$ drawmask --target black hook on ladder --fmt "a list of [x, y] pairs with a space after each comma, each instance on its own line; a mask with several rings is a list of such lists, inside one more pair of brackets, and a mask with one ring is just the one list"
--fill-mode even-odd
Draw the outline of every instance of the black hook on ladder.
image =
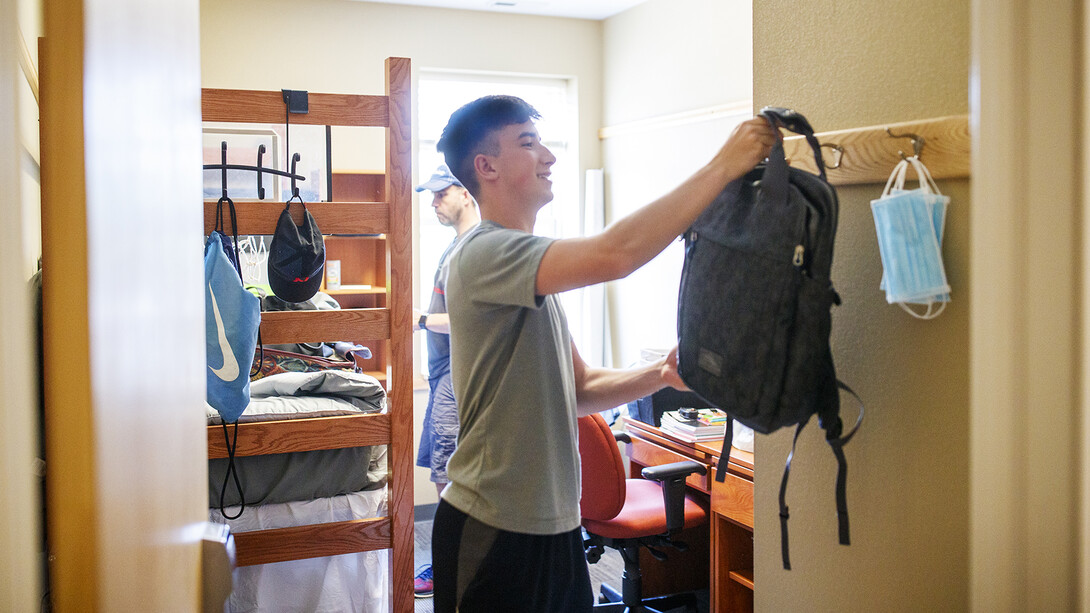
[[292, 199], [298, 198], [301, 203], [302, 200], [299, 194], [299, 190], [296, 184], [296, 164], [301, 158], [300, 153], [294, 153], [292, 157], [290, 168]]
[[266, 150], [265, 144], [259, 144], [257, 152], [257, 185], [258, 199], [263, 200], [265, 196], [265, 190], [262, 184], [262, 157]]
[[221, 175], [222, 179], [222, 198], [228, 198], [227, 191], [227, 141], [221, 141], [221, 161], [222, 171]]

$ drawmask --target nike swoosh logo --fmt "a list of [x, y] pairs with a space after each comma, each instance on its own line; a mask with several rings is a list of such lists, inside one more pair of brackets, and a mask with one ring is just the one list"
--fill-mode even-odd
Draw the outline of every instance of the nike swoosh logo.
[[209, 283], [209, 291], [211, 296], [213, 312], [217, 328], [218, 341], [220, 350], [224, 361], [223, 365], [218, 369], [213, 368], [209, 366], [213, 373], [223, 381], [228, 382], [234, 381], [239, 376], [239, 366], [232, 349], [226, 336], [225, 328], [218, 307], [214, 292]]

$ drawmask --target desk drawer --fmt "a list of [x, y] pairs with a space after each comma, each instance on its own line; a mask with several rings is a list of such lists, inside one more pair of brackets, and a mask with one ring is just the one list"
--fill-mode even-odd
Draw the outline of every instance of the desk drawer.
[[688, 477], [686, 481], [687, 485], [705, 493], [711, 492], [710, 483], [713, 473], [713, 467], [692, 457], [686, 456], [660, 446], [632, 436], [632, 441], [629, 447], [629, 455], [631, 462], [644, 467], [661, 465], [688, 460], [697, 462], [705, 466], [706, 471], [705, 475], [693, 474]]
[[713, 475], [711, 489], [711, 508], [714, 513], [724, 516], [751, 529], [753, 528], [753, 482], [728, 473], [722, 483], [715, 481]]

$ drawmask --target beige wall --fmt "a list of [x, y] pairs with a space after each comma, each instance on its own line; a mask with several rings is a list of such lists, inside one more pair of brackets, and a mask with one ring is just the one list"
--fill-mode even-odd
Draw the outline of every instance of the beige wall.
[[[391, 55], [412, 58], [414, 84], [420, 69], [452, 69], [574, 77], [579, 91], [580, 171], [601, 166], [596, 132], [601, 123], [601, 23], [596, 21], [501, 14], [492, 12], [450, 10], [338, 0], [308, 0], [305, 4], [286, 0], [201, 1], [202, 87], [257, 89], [299, 89], [317, 92], [370, 93], [383, 91], [383, 59]], [[382, 168], [384, 158], [381, 140], [375, 138], [361, 144], [333, 150], [336, 168]], [[415, 474], [415, 502], [419, 505], [437, 501], [435, 488], [429, 481], [429, 471], [418, 468]], [[414, 393], [415, 440], [419, 441], [419, 430], [428, 393]], [[420, 170], [414, 168], [414, 182], [419, 180]], [[341, 143], [335, 134], [335, 148]]]
[[[5, 300], [0, 301], [0, 372], [4, 373], [4, 397], [0, 404], [0, 506], [4, 510], [5, 519], [0, 529], [0, 611], [35, 611], [40, 597], [39, 569], [41, 560], [38, 483], [36, 472], [38, 412], [32, 346], [33, 320], [27, 280], [34, 270], [40, 247], [38, 224], [37, 109], [26, 75], [28, 70], [35, 79], [36, 40], [41, 31], [41, 8], [38, 2], [24, 0], [16, 2], [0, 2], [0, 37], [5, 43], [0, 50], [0, 183], [6, 186], [6, 197], [0, 201], [0, 215], [5, 221], [0, 227], [0, 260], [6, 264], [0, 272], [0, 285], [6, 288]], [[29, 36], [30, 65], [21, 61], [18, 40]]]
[[[833, 278], [844, 304], [834, 310], [833, 349], [839, 376], [859, 393], [869, 408], [861, 432], [846, 449], [849, 465], [848, 488], [852, 546], [837, 545], [834, 497], [835, 462], [816, 426], [803, 434], [793, 463], [788, 495], [793, 571], [781, 570], [777, 494], [791, 439], [789, 431], [757, 439], [756, 500], [756, 608], [767, 611], [917, 611], [962, 610], [968, 608], [969, 308], [969, 181], [945, 181], [939, 187], [952, 197], [944, 246], [946, 268], [953, 290], [953, 301], [937, 320], [921, 323], [886, 303], [879, 287], [881, 268], [868, 201], [879, 194], [881, 185], [839, 188], [841, 210]], [[932, 0], [887, 3], [853, 0], [831, 4], [759, 0], [754, 3], [754, 107], [771, 104], [792, 107], [805, 114], [819, 132], [968, 112], [969, 3]], [[853, 408], [846, 404], [843, 413], [854, 420]]]
[[[752, 21], [749, 3], [717, 0], [650, 0], [605, 21], [603, 45], [603, 83], [604, 125], [613, 135], [600, 142], [605, 169], [607, 223], [617, 220], [668, 191], [708, 161], [725, 140], [735, 122], [750, 114]], [[625, 366], [637, 362], [641, 348], [668, 348], [676, 344], [676, 309], [682, 257], [682, 244], [675, 242], [652, 261], [626, 278], [607, 285], [613, 345], [612, 365]], [[725, 105], [739, 107], [743, 115], [727, 115], [705, 112]], [[700, 121], [669, 122], [682, 114], [703, 111]]]
[[[555, 75], [575, 78], [580, 89], [581, 167], [590, 169], [599, 165], [594, 132], [600, 124], [600, 23], [595, 21], [539, 17], [338, 0], [309, 0], [305, 4], [288, 0], [243, 0], [228, 2], [205, 0], [201, 4], [202, 86], [208, 87], [263, 89], [299, 89], [317, 92], [381, 92], [383, 87], [383, 59], [390, 56], [411, 57], [415, 79], [420, 69], [448, 69]], [[361, 159], [349, 161], [345, 167], [382, 167], [382, 148], [366, 150]]]

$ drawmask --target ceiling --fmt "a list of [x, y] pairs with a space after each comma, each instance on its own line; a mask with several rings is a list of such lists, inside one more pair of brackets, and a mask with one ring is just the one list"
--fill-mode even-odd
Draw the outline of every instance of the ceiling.
[[474, 10], [521, 14], [600, 20], [607, 18], [640, 4], [646, 0], [359, 0], [359, 1], [422, 6], [468, 10]]

